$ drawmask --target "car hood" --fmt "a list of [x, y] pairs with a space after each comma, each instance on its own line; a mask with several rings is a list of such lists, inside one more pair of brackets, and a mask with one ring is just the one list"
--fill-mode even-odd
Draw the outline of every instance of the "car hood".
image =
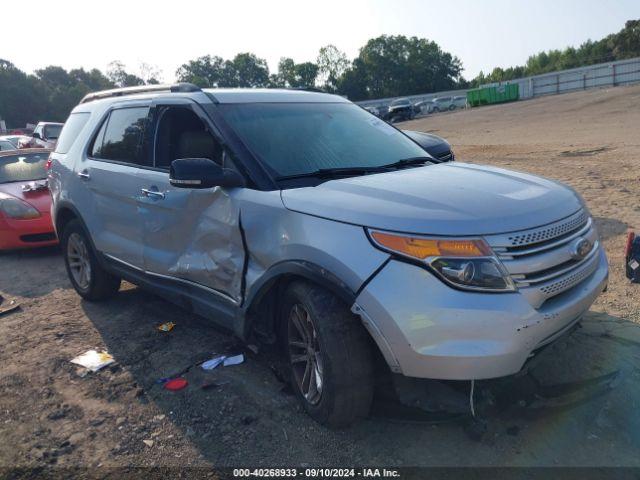
[[445, 146], [450, 147], [449, 143], [441, 137], [432, 134], [421, 132], [407, 131], [403, 132], [413, 139], [420, 139], [421, 145], [428, 147], [436, 147], [444, 145]]
[[[22, 186], [31, 183], [31, 181], [24, 181], [22, 182], [15, 182], [0, 184], [0, 192], [16, 197], [26, 202], [34, 207], [41, 213], [49, 213], [51, 205], [51, 196], [48, 188], [41, 189], [34, 191], [25, 192], [22, 190]], [[45, 180], [36, 180], [35, 182], [39, 184], [45, 182]]]
[[491, 167], [455, 162], [401, 170], [390, 172], [328, 181], [317, 186], [283, 190], [281, 194], [285, 207], [297, 212], [363, 226], [401, 232], [443, 235], [486, 235], [527, 229], [550, 223], [570, 215], [582, 207], [582, 200], [573, 190], [557, 182], [532, 175]]

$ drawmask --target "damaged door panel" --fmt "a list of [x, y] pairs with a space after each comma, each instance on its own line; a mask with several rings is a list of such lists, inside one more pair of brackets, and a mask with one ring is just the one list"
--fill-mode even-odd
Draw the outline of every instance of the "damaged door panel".
[[153, 146], [153, 169], [145, 171], [138, 201], [143, 223], [144, 267], [148, 273], [188, 283], [195, 288], [204, 288], [238, 306], [242, 300], [242, 283], [245, 256], [240, 224], [240, 209], [226, 189], [218, 187], [203, 189], [185, 189], [172, 186], [169, 179], [169, 170], [173, 160], [189, 158], [204, 158], [221, 165], [226, 161], [223, 148], [205, 114], [193, 103], [178, 99], [173, 102], [154, 102], [152, 110], [154, 121], [153, 137], [149, 140]]
[[214, 290], [231, 299], [237, 304], [241, 302], [241, 292], [244, 252], [239, 223], [239, 209], [227, 192], [220, 188], [200, 190], [176, 189], [169, 184], [168, 174], [163, 172], [152, 172], [145, 177], [150, 181], [149, 189], [163, 194], [142, 196], [139, 200], [143, 221], [145, 271], [185, 280]]

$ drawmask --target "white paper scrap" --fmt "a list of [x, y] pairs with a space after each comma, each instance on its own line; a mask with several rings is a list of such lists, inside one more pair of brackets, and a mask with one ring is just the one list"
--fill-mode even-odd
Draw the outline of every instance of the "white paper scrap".
[[212, 370], [224, 362], [227, 357], [223, 355], [216, 357], [202, 363], [201, 367], [205, 370]]
[[237, 365], [243, 363], [244, 359], [243, 353], [238, 355], [234, 356], [225, 358], [224, 362], [224, 366], [228, 366]]
[[99, 352], [95, 350], [90, 350], [71, 360], [71, 363], [79, 365], [86, 368], [92, 372], [96, 372], [106, 366], [111, 364], [115, 361], [111, 355], [105, 351]]

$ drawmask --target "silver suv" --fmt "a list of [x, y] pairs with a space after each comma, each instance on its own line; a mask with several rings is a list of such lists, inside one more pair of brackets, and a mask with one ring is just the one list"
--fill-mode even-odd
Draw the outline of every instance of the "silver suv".
[[70, 281], [81, 296], [94, 302], [116, 294], [122, 278], [164, 296], [232, 331], [245, 341], [255, 337], [280, 341], [290, 367], [292, 384], [309, 415], [330, 427], [344, 425], [367, 414], [373, 398], [375, 357], [383, 359], [383, 369], [395, 375], [425, 379], [477, 380], [515, 374], [540, 349], [573, 327], [607, 285], [608, 265], [588, 209], [577, 192], [552, 180], [501, 169], [456, 162], [438, 164], [404, 133], [337, 95], [287, 90], [203, 90], [189, 84], [104, 91], [88, 95], [70, 114], [51, 160], [49, 179], [53, 200], [53, 218], [62, 246]]

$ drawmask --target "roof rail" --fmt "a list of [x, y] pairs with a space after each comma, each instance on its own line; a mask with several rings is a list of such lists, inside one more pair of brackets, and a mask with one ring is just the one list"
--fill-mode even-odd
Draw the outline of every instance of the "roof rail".
[[178, 83], [174, 84], [150, 85], [119, 88], [95, 92], [87, 94], [80, 102], [81, 104], [101, 99], [146, 93], [161, 92], [184, 93], [201, 91], [200, 87], [190, 83]]

